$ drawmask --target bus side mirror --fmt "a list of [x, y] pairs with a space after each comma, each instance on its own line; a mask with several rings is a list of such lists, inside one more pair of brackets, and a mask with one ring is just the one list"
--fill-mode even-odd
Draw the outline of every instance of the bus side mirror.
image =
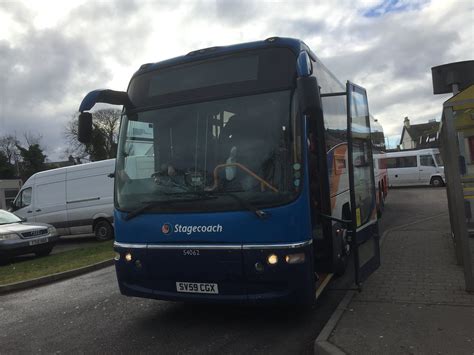
[[307, 76], [303, 77], [297, 77], [297, 86], [299, 106], [300, 111], [302, 114], [306, 114], [310, 112], [314, 112], [318, 108], [320, 107], [320, 96], [318, 84], [316, 78], [311, 76]]
[[78, 141], [85, 144], [90, 143], [92, 138], [92, 114], [89, 112], [81, 112], [78, 119]]

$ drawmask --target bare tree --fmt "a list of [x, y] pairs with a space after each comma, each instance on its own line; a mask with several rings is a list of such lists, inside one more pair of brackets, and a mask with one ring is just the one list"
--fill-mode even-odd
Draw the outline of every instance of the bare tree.
[[15, 165], [17, 164], [20, 158], [20, 154], [18, 149], [17, 146], [19, 143], [19, 141], [15, 135], [14, 135], [9, 134], [2, 137], [0, 137], [0, 150], [7, 159], [10, 164]]
[[67, 141], [69, 145], [64, 152], [63, 157], [68, 158], [72, 156], [75, 158], [85, 159], [89, 155], [86, 149], [86, 145], [79, 142], [77, 136], [78, 138], [78, 115], [74, 114], [68, 122], [64, 130], [64, 134]]
[[93, 124], [92, 141], [88, 144], [82, 144], [77, 140], [78, 126], [77, 115], [74, 115], [65, 128], [65, 136], [69, 144], [68, 148], [65, 152], [65, 157], [72, 156], [81, 159], [85, 159], [89, 158], [91, 161], [95, 161], [113, 158], [116, 156], [118, 132], [120, 121], [121, 111], [116, 109], [103, 109], [92, 113], [93, 117]]
[[[34, 134], [30, 132], [26, 132], [25, 134], [24, 132], [24, 140], [27, 146], [38, 145], [38, 146], [42, 145], [41, 143], [42, 137], [43, 139], [42, 135], [38, 134]], [[44, 150], [44, 147], [41, 148]]]

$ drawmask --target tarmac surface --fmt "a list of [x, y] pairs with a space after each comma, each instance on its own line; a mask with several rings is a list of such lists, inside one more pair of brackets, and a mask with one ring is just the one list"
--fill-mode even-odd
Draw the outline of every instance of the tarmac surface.
[[474, 295], [466, 292], [462, 267], [456, 264], [454, 246], [451, 239], [445, 189], [398, 189], [390, 191], [387, 214], [391, 216], [395, 210], [404, 220], [397, 229], [392, 228], [385, 236], [381, 250], [382, 266], [367, 280], [362, 293], [357, 293], [347, 307], [328, 340], [344, 352], [350, 354], [474, 354]]
[[[96, 272], [42, 287], [0, 296], [0, 353], [152, 353], [273, 353], [278, 354], [313, 353], [314, 341], [346, 293], [344, 289], [350, 286], [351, 271], [333, 282], [313, 309], [303, 310], [287, 307], [265, 308], [184, 304], [125, 297], [119, 294], [113, 266]], [[390, 191], [384, 216], [380, 224], [382, 232], [387, 230], [382, 248], [382, 267], [368, 279], [361, 293], [354, 297], [328, 340], [347, 352], [356, 354], [379, 353], [415, 354], [420, 353], [474, 353], [469, 347], [474, 337], [472, 296], [465, 293], [460, 285], [462, 269], [454, 263], [454, 248], [446, 230], [447, 215], [444, 189], [419, 188], [415, 189], [395, 189]]]

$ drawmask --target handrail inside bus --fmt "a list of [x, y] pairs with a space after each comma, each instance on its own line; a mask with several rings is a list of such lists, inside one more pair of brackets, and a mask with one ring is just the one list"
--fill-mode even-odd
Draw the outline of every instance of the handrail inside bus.
[[249, 169], [243, 165], [238, 163], [227, 163], [225, 164], [220, 164], [216, 166], [213, 173], [214, 177], [214, 182], [213, 186], [208, 189], [208, 191], [214, 191], [218, 186], [219, 177], [218, 176], [218, 171], [223, 168], [230, 167], [238, 167], [257, 180], [263, 185], [275, 192], [278, 192], [278, 189], [273, 186], [268, 182]]

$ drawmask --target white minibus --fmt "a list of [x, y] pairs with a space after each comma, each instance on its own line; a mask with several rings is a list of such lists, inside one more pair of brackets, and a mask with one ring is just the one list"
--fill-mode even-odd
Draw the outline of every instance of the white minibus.
[[445, 186], [444, 168], [439, 149], [435, 148], [415, 150], [404, 150], [396, 152], [387, 152], [385, 158], [385, 164], [387, 169], [389, 186], [431, 185], [437, 187]]

